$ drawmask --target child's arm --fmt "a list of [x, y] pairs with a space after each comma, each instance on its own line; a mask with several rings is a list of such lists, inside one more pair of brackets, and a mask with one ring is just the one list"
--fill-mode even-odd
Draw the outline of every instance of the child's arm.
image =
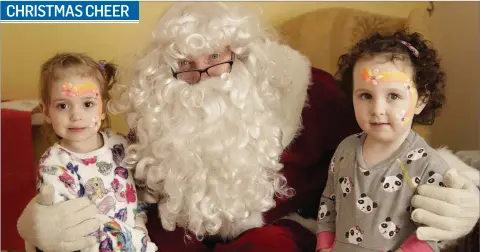
[[[138, 229], [142, 231], [146, 234], [148, 239], [150, 240], [148, 235], [148, 231], [146, 227], [146, 223], [148, 222], [147, 212], [148, 204], [139, 200], [137, 204], [135, 220], [135, 229]], [[139, 194], [143, 192], [138, 190], [137, 191]], [[138, 198], [141, 199], [141, 197]]]
[[140, 230], [136, 227], [134, 228], [126, 224], [118, 219], [112, 219], [109, 217], [104, 215], [100, 217], [104, 223], [105, 229], [109, 229], [109, 231], [100, 231], [101, 233], [100, 236], [105, 235], [101, 232], [110, 232], [110, 233], [117, 232], [122, 233], [122, 235], [115, 234], [114, 241], [109, 241], [114, 244], [118, 243], [122, 243], [122, 251], [124, 250], [132, 252], [153, 252], [158, 251], [157, 246], [149, 240], [148, 235], [142, 230]]
[[37, 173], [38, 177], [37, 185], [39, 189], [43, 185], [50, 184], [54, 187], [53, 204], [54, 204], [83, 196], [84, 192], [84, 188], [80, 183], [77, 173], [78, 167], [72, 162], [70, 162], [69, 154], [54, 148], [50, 148], [47, 155], [40, 161]]
[[27, 251], [35, 251], [35, 247], [44, 251], [74, 251], [87, 249], [97, 243], [97, 238], [87, 235], [97, 230], [101, 223], [95, 217], [97, 213], [96, 206], [91, 203], [87, 198], [81, 198], [57, 204], [53, 202], [65, 201], [65, 198], [61, 196], [59, 188], [65, 188], [64, 184], [59, 182], [59, 176], [56, 175], [58, 171], [56, 165], [61, 164], [60, 156], [55, 148], [49, 148], [40, 159], [39, 166], [37, 172], [37, 196], [30, 201], [19, 218], [17, 224], [17, 228], [18, 232], [25, 241], [25, 246]]
[[[316, 251], [325, 252], [330, 251], [334, 242], [335, 234], [335, 221], [336, 217], [335, 200], [335, 176], [334, 169], [338, 167], [335, 161], [339, 159], [339, 155], [334, 155], [331, 162], [328, 174], [328, 178], [327, 183], [321, 197], [317, 220], [317, 240]], [[334, 153], [337, 154], [338, 150]]]
[[[137, 202], [137, 207], [135, 210], [135, 224], [134, 229], [138, 230], [142, 232], [146, 235], [147, 240], [150, 242], [150, 238], [148, 235], [148, 231], [146, 227], [146, 224], [148, 220], [147, 213], [148, 204], [146, 204], [144, 198], [145, 193], [142, 188], [135, 185]], [[128, 137], [121, 134], [113, 131], [109, 129], [106, 129], [105, 132], [108, 132], [109, 138], [112, 143], [116, 145], [123, 145], [123, 151], [127, 149], [129, 144], [132, 143]], [[126, 166], [123, 158], [121, 164]], [[124, 152], [120, 155], [124, 157]], [[130, 181], [133, 183], [136, 181], [132, 180]], [[134, 174], [130, 174], [131, 177]], [[131, 135], [129, 132], [129, 136]]]
[[395, 251], [398, 252], [425, 252], [440, 251], [437, 249], [433, 249], [437, 247], [436, 246], [430, 242], [423, 241], [418, 239], [415, 233], [414, 233], [405, 241], [401, 244], [400, 248]]
[[[449, 171], [449, 167], [445, 161], [437, 156], [433, 156], [428, 160], [427, 167], [424, 172], [420, 179], [418, 186], [425, 184], [429, 184], [441, 186], [444, 186], [443, 181], [443, 177], [448, 169]], [[437, 241], [425, 241], [418, 239], [415, 231], [399, 248], [404, 252], [423, 252], [440, 251]], [[436, 204], [433, 201], [432, 204]]]

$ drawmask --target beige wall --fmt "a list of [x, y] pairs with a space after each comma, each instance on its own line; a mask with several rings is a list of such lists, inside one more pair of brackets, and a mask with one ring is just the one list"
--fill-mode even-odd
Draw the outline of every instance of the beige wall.
[[447, 102], [441, 116], [438, 117], [432, 128], [432, 142], [433, 146], [446, 145], [455, 150], [480, 149], [480, 79], [479, 75], [480, 71], [480, 2], [435, 2], [435, 9], [429, 22], [431, 39], [438, 50], [442, 59], [442, 64], [447, 74], [446, 94]]
[[[140, 24], [1, 24], [1, 83], [2, 99], [35, 99], [38, 95], [37, 83], [39, 68], [42, 62], [57, 52], [63, 51], [84, 52], [97, 59], [113, 60], [122, 67], [127, 67], [132, 61], [132, 57], [148, 40], [155, 23], [158, 18], [172, 2], [140, 2]], [[360, 9], [372, 12], [401, 17], [407, 17], [411, 10], [418, 7], [423, 8], [427, 7], [427, 2], [249, 2], [248, 5], [257, 5], [263, 8], [265, 20], [276, 25], [301, 14], [322, 8], [341, 7]], [[113, 129], [123, 132], [127, 131], [124, 120], [120, 117], [112, 117]]]

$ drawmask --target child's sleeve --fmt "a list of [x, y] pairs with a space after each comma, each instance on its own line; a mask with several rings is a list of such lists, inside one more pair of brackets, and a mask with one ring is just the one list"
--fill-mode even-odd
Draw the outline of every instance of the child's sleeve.
[[337, 162], [340, 161], [339, 149], [337, 149], [330, 163], [328, 174], [328, 179], [324, 190], [321, 197], [317, 220], [317, 239], [316, 252], [320, 249], [327, 248], [331, 248], [334, 242], [335, 234], [335, 221], [336, 217], [335, 198], [335, 170], [338, 166]]
[[117, 234], [114, 238], [116, 238], [116, 241], [109, 241], [115, 244], [122, 244], [122, 251], [137, 252], [153, 252], [158, 250], [157, 246], [149, 240], [147, 233], [132, 227], [122, 222], [117, 219], [106, 219], [103, 231], [100, 231], [100, 236], [106, 235], [104, 232], [110, 231], [112, 234], [114, 230], [122, 234], [121, 235]]
[[[418, 186], [425, 184], [431, 184], [440, 186], [444, 186], [443, 177], [449, 168], [448, 164], [444, 161], [441, 157], [432, 155], [429, 159], [423, 174], [418, 180], [419, 181]], [[414, 232], [400, 247], [406, 252], [429, 252], [433, 251], [437, 252], [441, 251], [436, 241], [427, 241], [419, 240]]]
[[69, 162], [68, 155], [67, 153], [63, 153], [55, 148], [50, 148], [41, 158], [37, 171], [37, 191], [42, 185], [51, 184], [54, 188], [54, 204], [83, 196], [84, 192], [84, 188], [80, 183], [78, 175], [76, 172], [78, 168], [73, 162]]
[[137, 188], [138, 198], [137, 196], [138, 199], [135, 218], [135, 228], [143, 230], [148, 235], [148, 231], [146, 227], [146, 223], [148, 222], [147, 211], [149, 204], [144, 201], [143, 198], [143, 191]]
[[[135, 229], [141, 230], [148, 235], [148, 230], [147, 232], [146, 224], [148, 220], [147, 215], [148, 204], [145, 201], [143, 196], [144, 192], [142, 188], [135, 186], [136, 189], [137, 207], [135, 210]], [[122, 161], [121, 162], [123, 165], [123, 159], [125, 156], [125, 152], [130, 142], [129, 138], [117, 132], [107, 129], [105, 131], [109, 137], [111, 143], [114, 147], [116, 157], [121, 157]], [[135, 180], [131, 180], [132, 183], [135, 183]]]

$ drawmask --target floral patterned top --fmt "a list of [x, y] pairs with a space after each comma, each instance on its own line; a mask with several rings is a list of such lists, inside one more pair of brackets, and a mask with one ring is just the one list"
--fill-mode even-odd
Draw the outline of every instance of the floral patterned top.
[[138, 230], [134, 230], [135, 218], [146, 217], [146, 204], [137, 204], [137, 196], [133, 174], [122, 166], [127, 140], [123, 135], [110, 130], [100, 131], [105, 144], [99, 149], [88, 153], [75, 153], [56, 143], [45, 152], [39, 162], [37, 182], [37, 193], [42, 184], [52, 184], [55, 190], [54, 203], [60, 202], [81, 197], [88, 197], [97, 207], [99, 213], [110, 217], [112, 221], [109, 225], [105, 224], [105, 228], [98, 234], [105, 246], [112, 243], [108, 241], [108, 237], [121, 231], [130, 233], [131, 240], [124, 240], [122, 246], [127, 246], [135, 240], [143, 240], [139, 247], [146, 244], [146, 239], [131, 237], [131, 233], [135, 236]]

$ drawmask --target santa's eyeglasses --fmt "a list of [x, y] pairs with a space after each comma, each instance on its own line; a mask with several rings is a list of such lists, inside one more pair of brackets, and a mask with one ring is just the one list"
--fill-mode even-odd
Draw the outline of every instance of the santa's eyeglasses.
[[220, 76], [224, 73], [228, 73], [231, 72], [232, 67], [234, 60], [234, 55], [233, 52], [230, 60], [213, 65], [203, 69], [190, 70], [178, 72], [172, 71], [173, 77], [180, 80], [184, 81], [190, 84], [194, 84], [200, 81], [202, 73], [206, 73], [210, 77], [216, 77]]

